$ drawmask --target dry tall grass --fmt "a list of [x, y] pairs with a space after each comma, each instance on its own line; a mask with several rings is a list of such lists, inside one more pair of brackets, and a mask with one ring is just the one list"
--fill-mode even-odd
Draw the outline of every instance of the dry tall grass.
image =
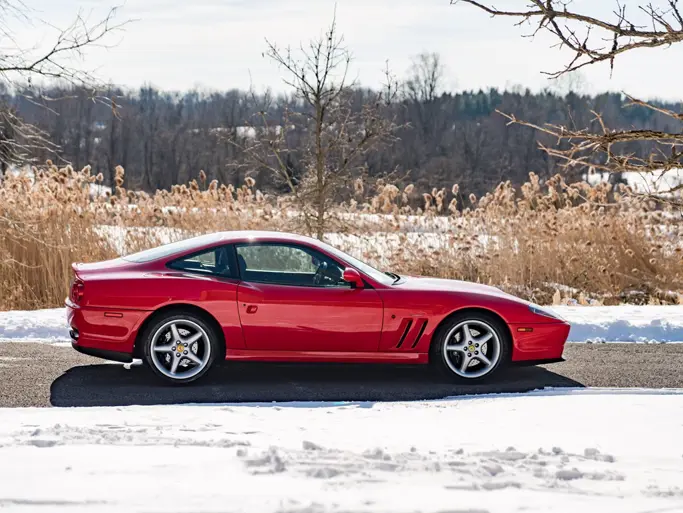
[[[683, 287], [683, 222], [679, 213], [633, 200], [627, 190], [613, 192], [610, 185], [566, 184], [558, 176], [542, 184], [534, 174], [518, 191], [505, 182], [483, 198], [461, 198], [456, 185], [451, 191], [437, 190], [419, 197], [411, 185], [402, 190], [391, 184], [377, 183], [369, 195], [362, 183], [355, 184], [359, 200], [339, 206], [328, 215], [335, 232], [326, 236], [331, 243], [378, 266], [399, 272], [470, 280], [493, 284], [537, 302], [592, 298], [605, 304], [623, 302], [681, 302]], [[300, 214], [286, 198], [263, 195], [249, 178], [240, 189], [200, 179], [153, 195], [123, 189], [124, 169], [118, 168], [114, 194], [97, 194], [101, 176], [91, 176], [89, 167], [79, 171], [50, 165], [29, 174], [7, 177], [0, 185], [0, 309], [60, 306], [68, 288], [71, 261], [96, 261], [207, 231], [246, 229], [301, 231]]]

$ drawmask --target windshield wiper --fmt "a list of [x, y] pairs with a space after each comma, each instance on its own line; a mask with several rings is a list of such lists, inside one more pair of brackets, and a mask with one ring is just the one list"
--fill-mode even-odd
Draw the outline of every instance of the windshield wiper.
[[401, 276], [395, 273], [391, 272], [385, 271], [385, 274], [393, 278], [394, 280], [393, 284], [394, 283], [398, 282], [401, 278]]

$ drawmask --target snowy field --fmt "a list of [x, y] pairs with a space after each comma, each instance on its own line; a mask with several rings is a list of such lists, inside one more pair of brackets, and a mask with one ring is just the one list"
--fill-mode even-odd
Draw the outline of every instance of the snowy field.
[[[563, 306], [545, 307], [556, 312], [571, 324], [569, 342], [595, 342], [683, 343], [683, 306], [644, 306], [622, 305], [620, 306]], [[63, 308], [29, 311], [10, 311], [0, 312], [0, 341], [25, 342], [41, 342], [55, 344], [67, 344], [70, 340], [66, 323], [66, 316]]]
[[[170, 512], [321, 513], [325, 512], [416, 513], [598, 512], [603, 513], [683, 512], [683, 389], [548, 389], [522, 394], [479, 395], [420, 402], [284, 403], [106, 407], [102, 408], [0, 408], [0, 510], [19, 512]], [[683, 342], [683, 306], [623, 306], [611, 307], [551, 307], [572, 324], [571, 342]], [[69, 346], [64, 308], [24, 312], [0, 312], [0, 341], [39, 342]]]
[[240, 511], [257, 513], [278, 512], [538, 512], [683, 512], [683, 391], [586, 389], [582, 390], [549, 390], [519, 395], [480, 396], [430, 402], [392, 403], [287, 403], [275, 405], [240, 405], [46, 409], [0, 409], [0, 507], [13, 511], [106, 511], [187, 512]]
[[[666, 193], [683, 183], [683, 169], [673, 169], [668, 171], [657, 171], [649, 173], [631, 172], [626, 172], [622, 174], [622, 178], [634, 191], [646, 194], [655, 194]], [[593, 185], [603, 182], [609, 181], [609, 173], [596, 173], [583, 176], [584, 180]]]

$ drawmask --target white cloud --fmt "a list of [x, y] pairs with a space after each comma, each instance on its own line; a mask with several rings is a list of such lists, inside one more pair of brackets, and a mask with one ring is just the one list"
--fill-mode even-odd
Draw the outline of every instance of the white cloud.
[[[282, 91], [281, 71], [262, 56], [266, 37], [282, 46], [298, 44], [320, 34], [330, 22], [335, 4], [332, 0], [129, 0], [121, 8], [120, 17], [138, 20], [127, 26], [119, 45], [108, 50], [95, 50], [88, 53], [87, 66], [98, 69], [99, 76], [130, 87], [148, 83], [168, 89], [183, 89], [199, 86], [216, 89], [245, 88], [252, 82], [258, 88], [269, 87]], [[494, 19], [474, 8], [463, 4], [450, 5], [448, 0], [393, 0], [337, 0], [337, 22], [354, 56], [353, 72], [363, 84], [373, 86], [380, 83], [386, 59], [397, 75], [403, 75], [409, 66], [411, 57], [423, 51], [438, 52], [447, 68], [447, 84], [462, 89], [475, 89], [520, 84], [536, 89], [546, 86], [548, 81], [540, 72], [558, 69], [566, 60], [567, 54], [550, 47], [553, 41], [542, 33], [533, 40], [520, 37], [531, 29], [515, 27], [510, 20]], [[621, 90], [643, 97], [681, 98], [679, 82], [683, 73], [671, 63], [683, 61], [682, 45], [668, 49], [645, 50], [625, 55], [617, 61], [612, 79], [607, 66], [594, 66], [586, 69], [585, 76], [590, 91]], [[27, 4], [41, 13], [43, 18], [61, 26], [67, 24], [80, 9], [94, 19], [106, 12], [112, 0], [27, 0]], [[44, 36], [44, 28], [38, 26], [23, 35], [24, 40]], [[577, 0], [573, 5], [596, 7], [590, 0]], [[519, 5], [520, 0], [500, 0], [501, 5]], [[668, 79], [662, 80], [659, 70], [670, 69]], [[598, 9], [608, 13], [609, 2], [605, 1]]]

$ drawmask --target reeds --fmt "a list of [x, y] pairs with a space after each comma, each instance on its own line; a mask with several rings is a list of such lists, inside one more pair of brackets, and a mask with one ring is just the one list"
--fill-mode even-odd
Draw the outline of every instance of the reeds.
[[[534, 174], [518, 191], [507, 181], [482, 198], [460, 196], [459, 186], [420, 194], [410, 185], [399, 187], [393, 183], [354, 184], [355, 200], [339, 205], [327, 213], [328, 241], [378, 267], [403, 273], [462, 279], [491, 284], [540, 303], [568, 301], [611, 303], [683, 302], [683, 223], [680, 212], [634, 199], [624, 187], [615, 192], [610, 184], [566, 184], [559, 175], [543, 183]], [[151, 194], [124, 189], [125, 171], [117, 167], [113, 192], [101, 186], [102, 176], [92, 176], [88, 167], [76, 172], [70, 167], [59, 168], [49, 164], [20, 175], [9, 174], [0, 184], [0, 309], [24, 309], [59, 306], [66, 295], [73, 261], [97, 261], [200, 233], [242, 229], [302, 231], [302, 214], [286, 197], [261, 194], [251, 178], [241, 187], [225, 186], [205, 178]]]

